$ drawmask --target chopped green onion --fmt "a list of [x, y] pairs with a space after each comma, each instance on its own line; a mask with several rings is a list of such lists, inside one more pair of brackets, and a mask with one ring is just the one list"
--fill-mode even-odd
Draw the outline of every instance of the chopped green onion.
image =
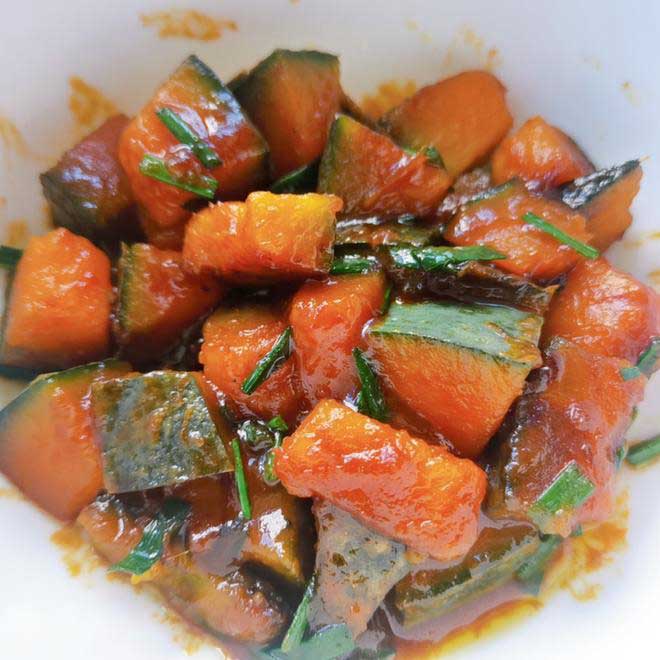
[[301, 643], [299, 647], [287, 656], [291, 660], [333, 660], [337, 658], [343, 657], [352, 652], [355, 648], [355, 643], [352, 635], [346, 624], [338, 624], [328, 626], [319, 631], [308, 639]]
[[549, 517], [568, 511], [574, 510], [585, 502], [594, 492], [595, 486], [582, 472], [576, 461], [571, 461], [557, 476], [547, 489], [541, 494], [529, 511], [530, 517], [540, 525]]
[[372, 257], [364, 257], [353, 255], [348, 255], [334, 260], [330, 270], [330, 275], [355, 274], [367, 273], [374, 270], [378, 265], [377, 261]]
[[660, 435], [638, 443], [629, 448], [625, 459], [628, 464], [635, 466], [641, 466], [657, 458], [660, 454]]
[[356, 347], [352, 350], [357, 369], [361, 385], [361, 389], [357, 401], [357, 407], [360, 412], [380, 421], [387, 421], [389, 413], [384, 397], [376, 376], [373, 371], [371, 366], [360, 349]]
[[285, 635], [281, 645], [281, 652], [288, 654], [300, 646], [308, 625], [308, 611], [310, 602], [316, 590], [316, 577], [312, 576], [306, 587], [302, 598], [297, 608], [290, 625]]
[[206, 176], [199, 177], [198, 184], [189, 183], [173, 176], [162, 159], [156, 157], [149, 154], [145, 154], [140, 164], [139, 169], [142, 174], [161, 182], [210, 200], [214, 199], [218, 184], [217, 180], [212, 177]]
[[279, 415], [276, 416], [269, 421], [267, 425], [269, 429], [280, 432], [285, 433], [290, 429], [284, 419]]
[[177, 114], [168, 108], [163, 108], [155, 113], [163, 123], [179, 142], [190, 147], [192, 151], [201, 163], [208, 169], [214, 169], [222, 165], [222, 161], [211, 145], [200, 137], [190, 125], [186, 122]]
[[620, 369], [620, 374], [623, 380], [626, 381], [634, 379], [639, 377], [643, 375], [642, 371], [636, 366], [627, 367]]
[[615, 469], [619, 470], [623, 462], [627, 455], [627, 448], [624, 444], [615, 451], [614, 459]]
[[0, 247], [0, 267], [7, 269], [14, 269], [17, 265], [23, 253], [23, 250], [8, 246], [2, 245]]
[[125, 558], [107, 568], [111, 572], [125, 572], [140, 576], [147, 571], [162, 557], [166, 537], [180, 527], [184, 522], [190, 511], [190, 505], [182, 500], [175, 498], [169, 498], [164, 501], [158, 515], [145, 526], [141, 539]]
[[436, 147], [432, 146], [428, 147], [424, 150], [424, 154], [429, 162], [431, 164], [438, 167], [444, 168], [445, 165], [440, 153]]
[[660, 357], [660, 337], [654, 337], [651, 341], [649, 345], [641, 355], [638, 360], [637, 365], [638, 369], [647, 376], [650, 376], [654, 371], [656, 363]]
[[380, 309], [380, 314], [385, 315], [389, 309], [391, 304], [393, 289], [393, 285], [390, 283], [388, 283], [385, 291], [384, 296], [383, 302]]
[[418, 247], [394, 246], [389, 248], [389, 253], [394, 264], [399, 267], [419, 270], [430, 271], [449, 268], [454, 265], [469, 261], [487, 261], [504, 259], [508, 257], [497, 251], [485, 246], [450, 247], [436, 246]]
[[291, 337], [292, 331], [291, 327], [287, 327], [278, 338], [272, 348], [258, 361], [256, 366], [252, 373], [246, 378], [242, 385], [241, 389], [245, 394], [250, 395], [282, 365], [285, 360], [289, 357], [291, 349]]
[[239, 497], [241, 508], [243, 515], [246, 519], [251, 519], [252, 513], [248, 490], [247, 482], [244, 470], [239, 441], [235, 439], [231, 441], [234, 459], [235, 479]]
[[318, 177], [319, 160], [318, 159], [310, 163], [302, 166], [285, 174], [271, 185], [270, 191], [278, 194], [311, 192], [315, 191]]
[[576, 239], [540, 217], [529, 212], [524, 215], [522, 219], [526, 222], [533, 225], [538, 228], [547, 233], [560, 242], [570, 247], [583, 256], [589, 259], [594, 259], [598, 258], [600, 254], [597, 249]]
[[257, 450], [274, 446], [275, 438], [273, 433], [269, 427], [262, 421], [248, 420], [240, 424], [238, 428], [237, 433], [240, 439], [251, 448]]
[[537, 594], [540, 588], [544, 575], [549, 563], [559, 548], [563, 540], [562, 536], [554, 535], [550, 535], [541, 538], [541, 542], [537, 551], [522, 564], [516, 573], [517, 579], [524, 584], [525, 588], [532, 593]]

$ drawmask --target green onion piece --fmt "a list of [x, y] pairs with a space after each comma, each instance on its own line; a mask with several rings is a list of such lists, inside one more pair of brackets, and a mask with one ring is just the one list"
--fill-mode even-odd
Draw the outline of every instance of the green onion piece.
[[23, 250], [8, 246], [2, 245], [0, 247], [0, 267], [7, 269], [14, 269], [17, 265], [23, 253]]
[[373, 371], [371, 366], [360, 349], [356, 348], [353, 349], [353, 354], [357, 369], [361, 385], [361, 390], [358, 396], [357, 405], [359, 412], [368, 415], [373, 418], [380, 421], [387, 421], [389, 413], [384, 397], [376, 376]]
[[190, 505], [182, 500], [175, 498], [169, 498], [164, 501], [160, 511], [145, 527], [140, 541], [126, 557], [108, 568], [108, 572], [125, 572], [137, 575], [141, 575], [150, 569], [162, 556], [166, 537], [180, 527], [184, 522], [190, 511]]
[[316, 590], [316, 577], [312, 576], [305, 589], [304, 593], [282, 642], [280, 650], [284, 653], [288, 654], [292, 651], [300, 646], [304, 635], [308, 625], [308, 611], [310, 602]]
[[636, 366], [627, 367], [620, 369], [620, 374], [623, 380], [626, 381], [634, 379], [639, 377], [643, 375], [642, 371]]
[[629, 448], [625, 459], [627, 463], [633, 466], [641, 466], [657, 458], [660, 454], [660, 434], [650, 439], [638, 443], [630, 447]]
[[584, 534], [583, 528], [581, 524], [578, 524], [573, 530], [570, 535], [572, 537], [580, 537]]
[[517, 579], [522, 582], [526, 589], [532, 593], [537, 594], [539, 590], [546, 570], [548, 565], [563, 541], [563, 537], [556, 535], [550, 535], [541, 538], [541, 542], [538, 550], [522, 564], [516, 573]]
[[276, 194], [314, 192], [316, 189], [318, 175], [319, 161], [318, 159], [310, 163], [302, 166], [285, 174], [271, 185], [270, 191]]
[[540, 217], [532, 213], [528, 212], [521, 218], [526, 222], [544, 231], [560, 242], [573, 248], [576, 252], [589, 259], [594, 259], [598, 258], [600, 254], [597, 249], [574, 238]]
[[619, 470], [623, 462], [627, 455], [627, 448], [624, 444], [615, 451], [614, 459], [615, 469]]
[[595, 489], [594, 484], [583, 474], [576, 461], [571, 461], [557, 476], [549, 487], [544, 491], [531, 508], [529, 512], [530, 517], [538, 524], [542, 524], [548, 517], [575, 509], [585, 502], [593, 493]]
[[641, 355], [638, 360], [637, 365], [638, 369], [647, 376], [650, 376], [654, 371], [656, 363], [660, 357], [660, 337], [654, 337], [651, 341], [649, 345]]
[[175, 177], [171, 174], [163, 160], [149, 154], [145, 154], [140, 164], [139, 169], [142, 174], [161, 182], [210, 200], [214, 199], [218, 184], [217, 180], [212, 177], [206, 176], [201, 176], [198, 181], [199, 185], [190, 183]]
[[274, 434], [267, 425], [260, 421], [248, 420], [239, 425], [237, 433], [241, 441], [248, 445], [251, 448], [256, 450], [273, 447], [275, 440]]
[[390, 283], [388, 283], [384, 295], [384, 299], [380, 309], [380, 314], [385, 315], [389, 309], [391, 303], [393, 291], [393, 285]]
[[168, 108], [163, 108], [156, 112], [157, 116], [174, 136], [183, 144], [188, 145], [201, 163], [208, 169], [214, 169], [222, 165], [222, 161], [211, 145], [200, 137], [190, 125], [186, 122], [177, 114]]
[[287, 656], [291, 660], [333, 660], [345, 656], [350, 653], [355, 649], [355, 643], [352, 635], [346, 624], [337, 624], [324, 628], [299, 645], [300, 646]]
[[239, 497], [241, 508], [243, 515], [246, 519], [251, 519], [252, 513], [247, 484], [241, 453], [240, 446], [238, 439], [231, 440], [234, 459], [235, 479]]
[[348, 255], [334, 260], [330, 270], [330, 275], [355, 274], [360, 274], [367, 273], [374, 270], [377, 266], [377, 262], [374, 258], [366, 257], [362, 257], [354, 255]]
[[497, 251], [485, 246], [450, 247], [438, 246], [433, 246], [414, 248], [402, 246], [394, 246], [389, 248], [389, 253], [394, 264], [399, 267], [418, 270], [431, 271], [438, 269], [446, 269], [458, 264], [470, 261], [487, 261], [504, 259], [508, 257]]
[[279, 415], [276, 416], [269, 421], [267, 425], [269, 429], [280, 432], [285, 433], [289, 430], [289, 428], [284, 419]]
[[429, 163], [435, 166], [443, 168], [446, 167], [440, 153], [436, 147], [432, 146], [427, 148], [423, 151]]
[[241, 389], [245, 394], [250, 395], [282, 365], [290, 355], [291, 347], [291, 337], [292, 331], [291, 327], [287, 327], [278, 338], [273, 346], [264, 357], [259, 360], [254, 370], [245, 380], [242, 385]]

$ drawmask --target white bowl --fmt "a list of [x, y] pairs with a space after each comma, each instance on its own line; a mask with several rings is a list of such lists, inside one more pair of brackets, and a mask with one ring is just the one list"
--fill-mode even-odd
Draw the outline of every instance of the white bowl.
[[[238, 31], [227, 30], [219, 40], [206, 42], [159, 38], [154, 28], [144, 28], [138, 15], [190, 3], [155, 0], [96, 3], [83, 0], [4, 0], [0, 30], [0, 116], [13, 122], [27, 142], [22, 145], [1, 122], [0, 161], [0, 224], [26, 218], [32, 231], [42, 231], [46, 217], [37, 174], [85, 132], [69, 112], [69, 77], [78, 76], [99, 89], [121, 109], [132, 114], [147, 100], [157, 84], [190, 52], [195, 52], [226, 80], [279, 46], [294, 48], [315, 47], [342, 55], [342, 80], [347, 91], [358, 98], [382, 81], [391, 79], [430, 82], [459, 70], [491, 64], [509, 90], [509, 101], [518, 122], [538, 112], [576, 137], [595, 162], [603, 166], [646, 155], [644, 184], [635, 205], [635, 225], [610, 255], [614, 262], [643, 279], [660, 266], [660, 241], [649, 238], [649, 232], [658, 231], [660, 137], [657, 32], [660, 25], [660, 3], [640, 0], [626, 3], [597, 0], [520, 3], [503, 0], [378, 2], [373, 0], [230, 1], [194, 0], [193, 8], [237, 22]], [[158, 620], [160, 605], [122, 584], [108, 582], [101, 571], [71, 579], [58, 549], [48, 540], [57, 525], [28, 503], [4, 497], [0, 499], [0, 657], [9, 660], [37, 659], [158, 660], [187, 657], [175, 631]], [[631, 491], [629, 549], [596, 578], [603, 590], [596, 600], [581, 604], [562, 592], [539, 613], [514, 628], [464, 649], [458, 655], [471, 658], [583, 658], [592, 653], [602, 658], [627, 656], [657, 657], [660, 529], [658, 468], [632, 475], [627, 471]], [[654, 379], [629, 438], [638, 440], [660, 430], [660, 379]], [[195, 658], [218, 658], [217, 651], [205, 646]], [[0, 391], [5, 400], [14, 394], [12, 386], [2, 381]]]

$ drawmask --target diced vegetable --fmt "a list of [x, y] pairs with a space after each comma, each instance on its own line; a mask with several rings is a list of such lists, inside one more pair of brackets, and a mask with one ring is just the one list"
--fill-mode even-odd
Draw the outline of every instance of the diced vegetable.
[[135, 363], [144, 363], [161, 356], [180, 340], [184, 331], [213, 309], [223, 294], [223, 289], [215, 279], [184, 272], [181, 254], [175, 251], [163, 250], [144, 244], [134, 244], [130, 246], [123, 245], [118, 265], [118, 307], [116, 315], [117, 336], [123, 353]]
[[[630, 422], [633, 407], [642, 399], [645, 378], [624, 381], [619, 373], [624, 361], [587, 352], [581, 347], [559, 339], [552, 344], [546, 355], [550, 376], [545, 388], [523, 397], [517, 406], [511, 434], [502, 446], [498, 488], [493, 488], [491, 504], [495, 513], [504, 517], [517, 516], [534, 518], [543, 532], [568, 536], [578, 523], [603, 521], [612, 511], [616, 451]], [[571, 464], [595, 487], [594, 493], [585, 499], [587, 489], [580, 486], [581, 496], [574, 498], [570, 491], [574, 484], [558, 489], [556, 485]], [[567, 499], [563, 508], [552, 505], [554, 515], [537, 516], [538, 503], [554, 484], [554, 490]]]
[[[247, 643], [266, 644], [277, 638], [283, 631], [287, 615], [286, 608], [267, 581], [253, 577], [246, 569], [233, 570], [223, 577], [205, 571], [195, 563], [190, 554], [166, 547], [163, 558], [143, 579], [149, 580], [160, 590], [171, 605], [188, 619], [214, 635], [229, 636]], [[102, 497], [82, 511], [78, 520], [99, 552], [111, 562], [116, 562], [128, 554], [141, 538], [145, 518], [130, 515], [127, 508], [115, 497]]]
[[508, 525], [501, 528], [487, 527], [481, 532], [475, 544], [459, 563], [447, 567], [414, 571], [401, 580], [393, 590], [392, 601], [398, 619], [405, 629], [446, 614], [452, 610], [480, 597], [513, 578], [516, 571], [539, 547], [539, 535], [531, 525]]
[[378, 215], [366, 216], [345, 217], [337, 221], [335, 245], [365, 245], [375, 248], [382, 245], [393, 245], [406, 244], [418, 247], [428, 245], [439, 232], [439, 228], [432, 224], [419, 222], [413, 217], [405, 215], [393, 220]]
[[160, 511], [144, 528], [141, 539], [126, 557], [110, 566], [108, 570], [112, 572], [124, 572], [136, 575], [142, 575], [152, 568], [162, 556], [168, 535], [178, 530], [185, 521], [190, 511], [189, 504], [174, 498], [170, 498], [164, 501]]
[[283, 318], [269, 308], [257, 305], [216, 311], [206, 322], [203, 331], [204, 340], [199, 358], [204, 367], [205, 376], [229, 397], [243, 417], [253, 415], [267, 419], [280, 414], [289, 424], [295, 419], [300, 399], [299, 384], [296, 376], [294, 358], [289, 358], [249, 396], [240, 389], [246, 378], [252, 374], [257, 364], [272, 348], [287, 326]]
[[55, 166], [40, 176], [44, 194], [49, 204], [55, 225], [67, 228], [74, 233], [82, 235], [101, 246], [111, 244], [119, 239], [137, 238], [140, 234], [130, 183], [119, 162], [118, 151], [120, 136], [130, 120], [124, 115], [116, 115], [108, 120], [63, 155]]
[[395, 262], [388, 251], [380, 254], [388, 276], [406, 296], [419, 297], [438, 296], [443, 298], [448, 297], [461, 301], [474, 302], [485, 302], [510, 306], [539, 314], [545, 314], [556, 287], [541, 287], [517, 275], [506, 273], [495, 267], [477, 262], [465, 262], [447, 269], [428, 271], [407, 268]]
[[281, 447], [275, 450], [275, 466], [278, 477], [289, 492], [299, 497], [322, 497], [355, 517], [369, 528], [440, 560], [453, 559], [465, 553], [476, 539], [480, 505], [485, 493], [486, 479], [482, 470], [469, 460], [456, 458], [443, 448], [429, 445], [404, 431], [400, 431], [362, 415], [335, 401], [326, 399], [320, 402], [292, 435], [288, 436]]
[[625, 459], [627, 463], [636, 467], [644, 465], [657, 458], [660, 454], [660, 435], [655, 437], [635, 444], [628, 449]]
[[236, 97], [266, 139], [270, 148], [272, 173], [276, 178], [311, 162], [320, 156], [324, 148], [329, 128], [335, 114], [339, 111], [342, 94], [339, 77], [339, 61], [336, 56], [316, 51], [294, 51], [278, 49], [254, 68], [235, 88]]
[[406, 556], [406, 547], [364, 527], [351, 516], [328, 502], [319, 499], [314, 506], [319, 538], [316, 557], [317, 588], [309, 608], [309, 621], [312, 630], [317, 630], [331, 624], [346, 623], [354, 638], [367, 629], [367, 623], [392, 587], [411, 569]]
[[424, 153], [410, 153], [399, 147], [386, 136], [376, 132], [345, 115], [339, 115], [332, 125], [327, 145], [320, 164], [318, 187], [319, 192], [336, 194], [343, 199], [346, 213], [387, 214], [394, 215], [411, 214], [422, 217], [429, 215], [433, 212], [451, 184], [451, 179], [444, 170], [431, 164]]
[[532, 314], [504, 307], [466, 305], [446, 303], [393, 304], [386, 316], [376, 322], [368, 329], [367, 342], [372, 361], [388, 393], [395, 399], [424, 419], [451, 442], [454, 448], [464, 456], [477, 456], [500, 425], [509, 407], [520, 394], [529, 371], [541, 363], [537, 343], [543, 318]]
[[508, 256], [506, 260], [497, 261], [498, 267], [518, 275], [531, 277], [537, 280], [552, 280], [572, 268], [582, 258], [573, 248], [561, 243], [543, 230], [526, 223], [523, 217], [528, 213], [534, 214], [576, 240], [588, 244], [591, 236], [586, 229], [585, 219], [564, 204], [535, 195], [527, 191], [522, 183], [514, 181], [464, 205], [445, 231], [445, 238], [451, 243], [457, 245], [483, 245], [488, 246]]
[[234, 476], [230, 473], [190, 481], [175, 487], [172, 494], [192, 505], [191, 515], [186, 526], [187, 546], [194, 556], [195, 562], [210, 573], [225, 574], [229, 568], [242, 565], [255, 567], [260, 573], [273, 577], [278, 582], [299, 588], [303, 586], [311, 568], [313, 548], [309, 541], [312, 530], [312, 520], [307, 503], [288, 494], [281, 485], [273, 486], [265, 484], [261, 474], [261, 456], [254, 454], [243, 446], [243, 464], [253, 517], [249, 520], [242, 516]]
[[642, 174], [642, 169], [639, 160], [631, 160], [622, 165], [600, 170], [589, 175], [578, 178], [561, 190], [561, 198], [564, 203], [581, 213], [587, 220], [587, 229], [593, 235], [592, 244], [600, 250], [604, 250], [621, 237], [632, 222], [630, 207], [639, 190]]
[[559, 129], [547, 123], [543, 118], [537, 116], [528, 120], [514, 133], [502, 141], [493, 154], [491, 166], [493, 182], [497, 185], [514, 178], [519, 178], [527, 182], [536, 189], [543, 190], [561, 185], [583, 176], [591, 174], [594, 170], [593, 165], [572, 139]]
[[[145, 207], [153, 222], [164, 227], [176, 226], [191, 215], [185, 204], [198, 198], [196, 193], [163, 181], [163, 177], [154, 179], [141, 165], [147, 156], [147, 164], [161, 160], [163, 173], [175, 181], [195, 188], [205, 178], [216, 182], [218, 196], [222, 199], [240, 199], [252, 190], [259, 188], [265, 182], [267, 162], [267, 146], [260, 134], [245, 116], [233, 95], [218, 79], [212, 71], [195, 56], [190, 56], [157, 91], [155, 95], [126, 128], [120, 140], [119, 157], [130, 181], [135, 198]], [[195, 153], [199, 148], [181, 140], [161, 118], [163, 111], [173, 113], [197, 138], [197, 144], [202, 143], [216, 156], [220, 164], [207, 169]]]
[[233, 469], [232, 465], [205, 400], [200, 376], [194, 373], [161, 371], [127, 376], [92, 385], [91, 404], [102, 453], [105, 489], [112, 493], [135, 491], [169, 485]]
[[82, 366], [37, 378], [15, 399], [0, 412], [0, 470], [30, 498], [50, 514], [64, 521], [73, 521], [84, 507], [92, 502], [103, 486], [100, 452], [95, 443], [94, 433], [87, 412], [87, 398], [92, 382], [122, 375], [130, 370], [130, 365], [121, 362], [109, 361]]
[[381, 123], [395, 140], [408, 147], [419, 149], [431, 146], [437, 149], [450, 175], [454, 177], [484, 161], [510, 129], [513, 122], [505, 101], [506, 90], [496, 77], [486, 71], [467, 71], [421, 89], [408, 99], [385, 115]]
[[251, 193], [245, 203], [233, 202], [216, 204], [196, 214], [190, 221], [186, 230], [183, 252], [185, 263], [195, 273], [211, 272], [223, 278], [244, 283], [263, 283], [320, 276], [328, 272], [331, 266], [336, 213], [342, 208], [341, 200], [333, 195], [308, 194], [304, 195], [276, 195], [267, 192]]
[[361, 336], [364, 325], [377, 314], [382, 304], [385, 291], [385, 283], [381, 272], [363, 275], [335, 277], [321, 282], [306, 282], [293, 297], [289, 313], [289, 321], [292, 327], [295, 344], [295, 358], [304, 394], [308, 402], [313, 405], [323, 398], [333, 398], [341, 400], [358, 388], [358, 376], [351, 352], [361, 341]]
[[4, 316], [0, 360], [1, 364], [44, 371], [65, 368], [105, 357], [110, 353], [110, 318], [112, 295], [110, 276], [110, 262], [107, 256], [86, 239], [61, 228], [31, 239], [15, 271]]
[[543, 330], [543, 340], [546, 345], [556, 336], [562, 337], [591, 351], [605, 356], [622, 358], [634, 364], [655, 336], [660, 336], [660, 296], [628, 274], [614, 268], [604, 259], [580, 262], [568, 275], [566, 285], [555, 297], [550, 307]]

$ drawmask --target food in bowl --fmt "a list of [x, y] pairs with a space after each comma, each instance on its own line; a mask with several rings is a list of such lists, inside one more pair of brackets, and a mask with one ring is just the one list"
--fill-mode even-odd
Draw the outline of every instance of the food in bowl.
[[535, 592], [565, 539], [612, 516], [617, 472], [624, 458], [636, 466], [660, 454], [658, 438], [627, 448], [623, 437], [660, 355], [660, 302], [655, 291], [615, 268], [601, 255], [627, 228], [643, 171], [638, 160], [598, 170], [572, 139], [539, 116], [514, 131], [503, 84], [486, 71], [467, 71], [423, 88], [374, 121], [341, 88], [338, 58], [321, 52], [278, 50], [225, 86], [201, 60], [191, 56], [165, 81], [136, 117], [114, 116], [68, 151], [41, 179], [56, 229], [31, 239], [25, 250], [1, 247], [0, 261], [9, 274], [0, 348], [0, 368], [6, 376], [35, 379], [0, 414], [0, 470], [44, 511], [82, 529], [112, 570], [153, 585], [185, 619], [221, 640], [238, 642], [236, 654], [264, 657], [387, 657], [401, 640], [427, 637], [449, 613], [490, 596], [503, 585]]

